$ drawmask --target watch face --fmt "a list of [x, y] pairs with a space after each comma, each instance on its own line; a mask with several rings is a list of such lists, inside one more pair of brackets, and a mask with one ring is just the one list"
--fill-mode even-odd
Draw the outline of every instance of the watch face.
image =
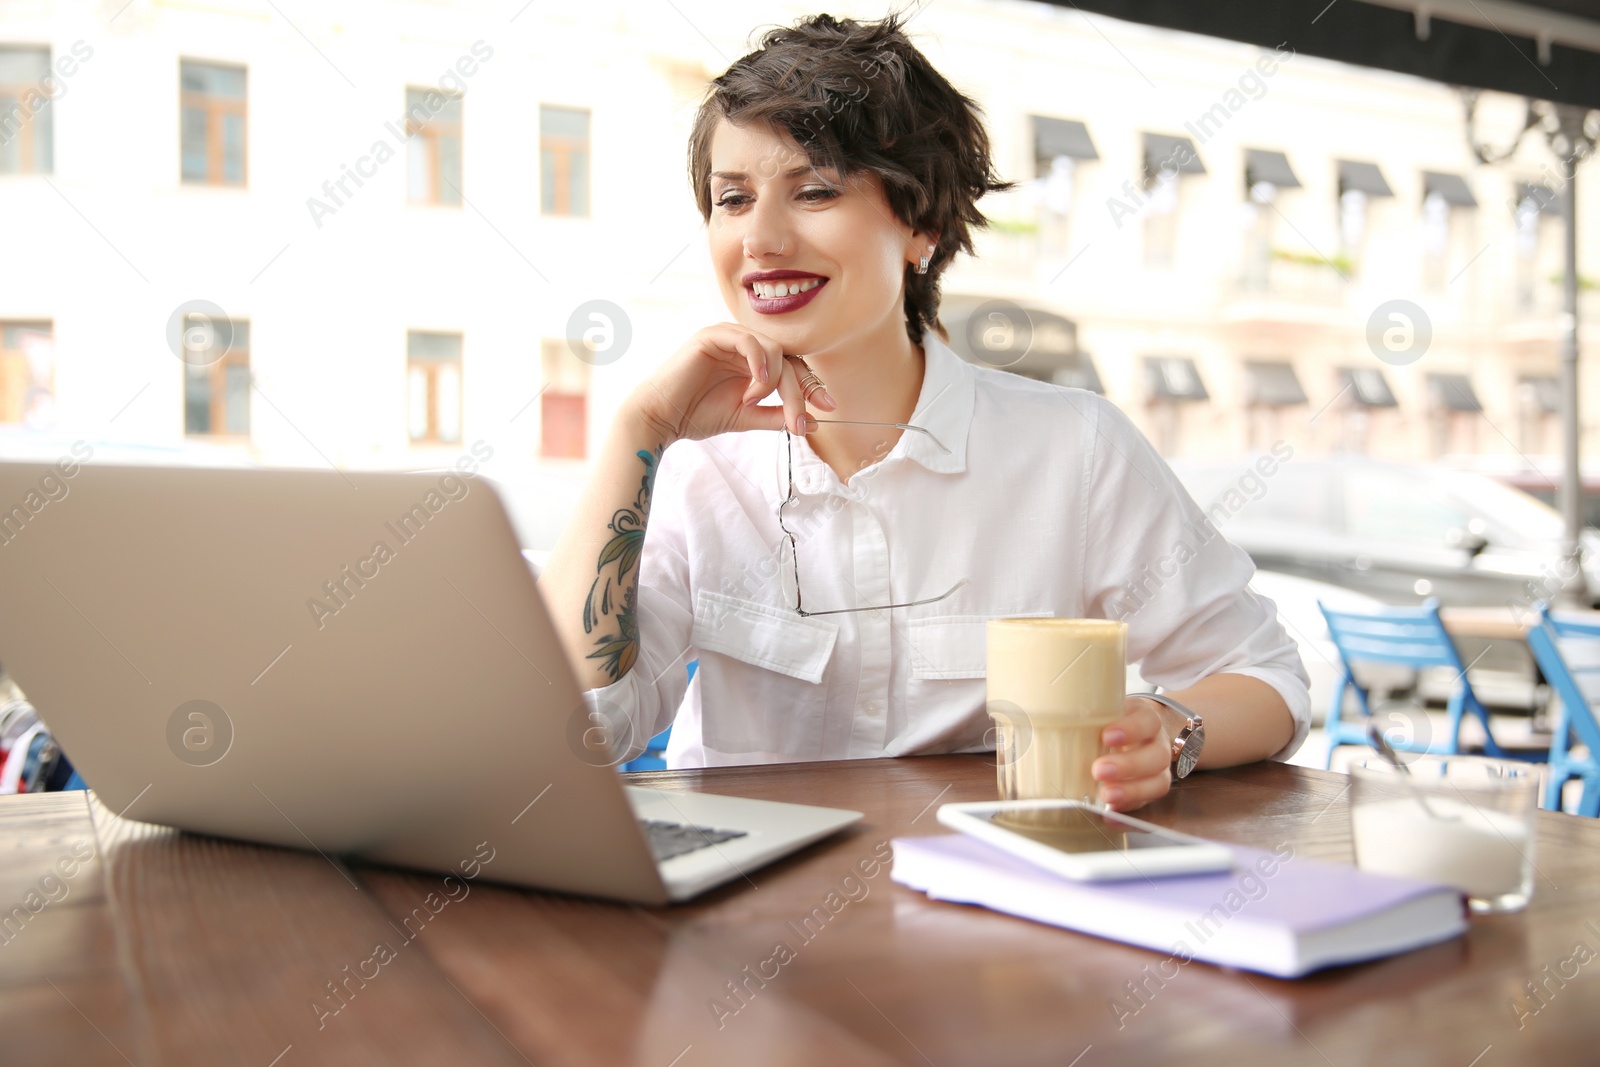
[[1175, 777], [1180, 778], [1188, 776], [1194, 768], [1199, 758], [1204, 741], [1204, 727], [1200, 726], [1193, 729], [1186, 739], [1182, 749], [1175, 762], [1174, 771]]

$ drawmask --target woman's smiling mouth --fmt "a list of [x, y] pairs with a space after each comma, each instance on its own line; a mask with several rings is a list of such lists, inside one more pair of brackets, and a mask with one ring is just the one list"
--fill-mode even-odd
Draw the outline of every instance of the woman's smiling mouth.
[[802, 308], [812, 301], [829, 279], [815, 276], [799, 276], [762, 281], [752, 281], [745, 285], [752, 309], [761, 314], [782, 314]]

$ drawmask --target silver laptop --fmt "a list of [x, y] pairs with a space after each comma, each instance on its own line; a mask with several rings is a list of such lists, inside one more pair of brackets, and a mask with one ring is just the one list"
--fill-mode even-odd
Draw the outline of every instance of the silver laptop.
[[625, 787], [573, 676], [500, 500], [489, 481], [460, 475], [96, 465], [66, 456], [61, 463], [0, 463], [0, 664], [13, 676], [103, 804], [126, 817], [199, 832], [540, 888], [652, 904], [684, 900], [834, 832], [861, 817], [857, 812], [697, 793]]

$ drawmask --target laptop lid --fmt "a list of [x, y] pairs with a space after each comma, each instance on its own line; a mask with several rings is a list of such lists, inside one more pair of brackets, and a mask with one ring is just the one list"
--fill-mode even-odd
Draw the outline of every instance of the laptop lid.
[[494, 850], [483, 878], [655, 904], [667, 901], [662, 880], [614, 770], [581, 750], [589, 716], [497, 494], [487, 480], [461, 474], [94, 466], [66, 458], [61, 464], [0, 462], [0, 658], [105, 805], [129, 817], [214, 834], [437, 870], [455, 870]]

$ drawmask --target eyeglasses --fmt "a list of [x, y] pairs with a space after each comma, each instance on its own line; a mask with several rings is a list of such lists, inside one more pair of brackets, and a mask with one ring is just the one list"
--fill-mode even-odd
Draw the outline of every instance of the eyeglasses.
[[[784, 522], [784, 508], [797, 502], [794, 483], [792, 436], [785, 427], [784, 433], [788, 462], [788, 489], [786, 497], [779, 504], [777, 515], [779, 524], [785, 536], [786, 551], [780, 546], [788, 558], [785, 562], [793, 577], [795, 602], [794, 609], [799, 616], [803, 617], [865, 611], [880, 611], [917, 606], [937, 602], [950, 596], [967, 583], [967, 578], [960, 579], [945, 592], [937, 596], [907, 602], [877, 606], [868, 606], [811, 611], [804, 609], [799, 580], [796, 537]], [[815, 421], [857, 425], [887, 426], [925, 434], [942, 453], [949, 454], [949, 450], [926, 428], [909, 424], [869, 422], [831, 419], [819, 419]]]

